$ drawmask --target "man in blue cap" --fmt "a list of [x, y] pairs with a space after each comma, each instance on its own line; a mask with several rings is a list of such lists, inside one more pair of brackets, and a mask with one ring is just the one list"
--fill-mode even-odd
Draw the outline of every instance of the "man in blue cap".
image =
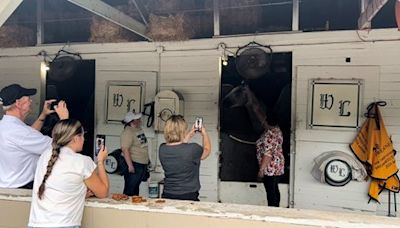
[[37, 120], [30, 127], [23, 122], [31, 111], [32, 100], [31, 96], [36, 94], [37, 90], [24, 88], [18, 84], [13, 84], [3, 88], [0, 92], [0, 104], [2, 104], [5, 114], [0, 122], [0, 187], [5, 188], [32, 188], [34, 176], [37, 160], [44, 151], [51, 148], [52, 139], [40, 133], [45, 118], [51, 113], [56, 112], [61, 119], [68, 119], [69, 113], [64, 101], [60, 101], [55, 107], [55, 111], [50, 109], [50, 105], [54, 100], [45, 101], [42, 112]]

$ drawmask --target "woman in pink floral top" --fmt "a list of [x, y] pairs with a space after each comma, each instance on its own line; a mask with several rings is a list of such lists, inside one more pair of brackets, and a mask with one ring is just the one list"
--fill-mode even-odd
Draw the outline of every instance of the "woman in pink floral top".
[[261, 137], [257, 140], [256, 145], [257, 153], [257, 157], [259, 164], [259, 170], [258, 177], [263, 178], [263, 182], [266, 190], [267, 196], [268, 206], [279, 207], [280, 199], [280, 194], [278, 186], [279, 181], [279, 177], [284, 174], [284, 159], [282, 147], [283, 139], [282, 133], [276, 122], [270, 117], [268, 120], [268, 125]]

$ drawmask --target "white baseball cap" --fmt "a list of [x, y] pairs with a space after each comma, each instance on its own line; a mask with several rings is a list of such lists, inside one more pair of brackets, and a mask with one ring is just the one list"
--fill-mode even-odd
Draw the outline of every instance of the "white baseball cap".
[[138, 112], [140, 113], [132, 112], [128, 112], [125, 116], [122, 122], [125, 123], [129, 123], [134, 120], [140, 119], [142, 117], [142, 113]]

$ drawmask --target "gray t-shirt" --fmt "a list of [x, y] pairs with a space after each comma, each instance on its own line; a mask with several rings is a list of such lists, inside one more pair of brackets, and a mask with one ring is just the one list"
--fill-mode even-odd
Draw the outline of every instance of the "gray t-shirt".
[[184, 143], [177, 145], [171, 145], [161, 144], [159, 150], [159, 155], [161, 163], [165, 173], [164, 192], [171, 194], [178, 195], [182, 194], [198, 192], [200, 189], [199, 172], [201, 157], [203, 150], [201, 146], [196, 143]]

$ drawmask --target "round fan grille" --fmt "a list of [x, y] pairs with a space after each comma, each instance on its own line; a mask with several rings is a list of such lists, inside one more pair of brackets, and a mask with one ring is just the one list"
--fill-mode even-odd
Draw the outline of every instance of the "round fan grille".
[[236, 67], [239, 74], [245, 79], [251, 80], [256, 79], [262, 76], [269, 71], [271, 62], [271, 58], [270, 54], [266, 53], [262, 48], [254, 47], [249, 47], [240, 52], [240, 53], [236, 59]]
[[48, 77], [53, 80], [56, 81], [62, 81], [66, 80], [70, 78], [75, 74], [77, 67], [77, 62], [73, 57], [69, 56], [62, 56], [53, 60], [50, 64], [50, 69], [48, 73]]

